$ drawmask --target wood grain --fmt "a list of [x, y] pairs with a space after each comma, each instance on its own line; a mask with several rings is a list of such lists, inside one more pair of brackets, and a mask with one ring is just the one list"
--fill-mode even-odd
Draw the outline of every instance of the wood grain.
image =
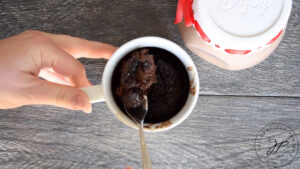
[[[99, 168], [104, 169], [109, 168], [121, 169], [130, 164], [136, 168], [141, 168], [138, 131], [127, 127], [115, 118], [112, 113], [107, 110], [106, 104], [97, 102], [94, 106], [94, 113], [90, 115], [48, 106], [27, 106], [22, 108], [10, 110], [0, 110], [0, 168]], [[152, 158], [154, 168], [163, 169], [167, 168], [172, 169], [176, 168], [188, 169], [193, 168], [197, 169], [218, 168], [235, 168], [254, 169], [269, 168], [259, 161], [254, 150], [254, 140], [258, 131], [269, 123], [278, 122], [285, 124], [294, 130], [297, 134], [299, 140], [300, 126], [300, 100], [293, 98], [283, 98], [255, 97], [201, 96], [193, 113], [184, 123], [173, 129], [160, 133], [146, 133], [146, 138]], [[283, 168], [297, 169], [300, 164], [300, 153], [290, 165]]]
[[[273, 54], [266, 60], [260, 64], [252, 68], [236, 72], [226, 71], [208, 63], [192, 53], [185, 48], [176, 26], [173, 23], [176, 11], [176, 0], [157, 0], [147, 1], [133, 0], [129, 1], [117, 0], [110, 1], [100, 0], [88, 0], [84, 1], [80, 0], [50, 0], [42, 1], [36, 0], [32, 1], [18, 0], [12, 1], [6, 0], [2, 0], [0, 6], [0, 38], [4, 38], [21, 32], [30, 29], [35, 29], [55, 33], [61, 33], [113, 44], [119, 46], [132, 39], [143, 36], [158, 36], [167, 38], [177, 43], [186, 49], [196, 63], [199, 72], [201, 83], [200, 94], [211, 95], [237, 95], [246, 96], [250, 95], [261, 96], [283, 96], [300, 97], [300, 62], [299, 58], [300, 48], [300, 1], [293, 1], [292, 13], [288, 23], [286, 34], [283, 40]], [[89, 70], [88, 74], [91, 80], [98, 83], [103, 71], [105, 61], [101, 60], [93, 61], [95, 63], [90, 65], [90, 61], [83, 60], [83, 62]], [[97, 71], [92, 70], [97, 66]]]

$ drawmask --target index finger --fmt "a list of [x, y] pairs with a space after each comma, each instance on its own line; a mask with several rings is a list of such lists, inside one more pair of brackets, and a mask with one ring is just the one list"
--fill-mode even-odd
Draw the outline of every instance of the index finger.
[[102, 58], [109, 59], [114, 52], [118, 48], [111, 45], [104, 43], [82, 39], [77, 37], [73, 37], [68, 35], [52, 34], [44, 32], [41, 32], [45, 35], [54, 43], [59, 47], [70, 54], [76, 58], [82, 58], [80, 57], [91, 58]]

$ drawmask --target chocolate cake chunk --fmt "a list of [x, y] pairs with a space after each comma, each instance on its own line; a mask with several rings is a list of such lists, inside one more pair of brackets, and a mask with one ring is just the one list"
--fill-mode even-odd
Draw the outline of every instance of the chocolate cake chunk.
[[112, 89], [115, 101], [121, 110], [125, 112], [124, 105], [129, 108], [134, 108], [144, 103], [144, 98], [142, 97], [145, 93], [148, 97], [148, 106], [149, 104], [148, 112], [145, 118], [145, 123], [159, 123], [168, 120], [177, 114], [184, 106], [189, 93], [189, 80], [187, 70], [180, 60], [170, 52], [159, 48], [148, 47], [144, 48], [138, 49], [128, 54], [120, 61], [113, 74], [112, 81]]
[[121, 70], [120, 85], [118, 86], [117, 93], [118, 97], [122, 100], [123, 104], [128, 108], [133, 108], [137, 107], [143, 103], [144, 103], [144, 99], [143, 95], [147, 95], [148, 90], [152, 84], [157, 82], [156, 73], [156, 67], [154, 63], [154, 59], [153, 55], [147, 53], [148, 51], [146, 48], [141, 50], [135, 51], [131, 53], [131, 57], [127, 60], [122, 62]]

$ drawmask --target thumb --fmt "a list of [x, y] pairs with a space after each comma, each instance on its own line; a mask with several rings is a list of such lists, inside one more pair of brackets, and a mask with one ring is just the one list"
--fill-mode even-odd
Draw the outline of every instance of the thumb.
[[35, 87], [33, 87], [34, 91], [30, 91], [31, 104], [48, 104], [68, 109], [77, 110], [81, 110], [85, 112], [86, 113], [90, 113], [92, 112], [92, 108], [88, 97], [84, 92], [77, 88], [70, 86], [63, 85], [54, 83], [47, 81], [38, 79], [35, 83]]

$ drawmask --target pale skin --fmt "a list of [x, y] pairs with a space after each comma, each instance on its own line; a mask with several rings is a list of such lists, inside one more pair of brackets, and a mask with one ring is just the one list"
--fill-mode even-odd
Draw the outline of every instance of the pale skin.
[[[76, 59], [83, 57], [96, 59], [101, 58], [109, 59], [117, 48], [111, 45], [99, 42], [91, 41], [65, 35], [58, 35], [37, 31], [30, 30], [0, 41], [0, 109], [5, 109], [16, 108], [25, 105], [32, 105], [36, 104], [51, 105], [73, 110], [81, 110], [86, 113], [92, 113], [92, 108], [87, 95], [79, 89], [92, 85], [87, 78], [84, 66]], [[124, 169], [133, 169], [131, 166]]]
[[108, 59], [117, 48], [108, 44], [92, 41], [82, 39], [65, 35], [58, 35], [37, 31], [27, 31], [0, 41], [0, 109], [6, 109], [19, 107], [25, 105], [32, 105], [36, 104], [51, 105], [73, 110], [81, 110], [86, 113], [92, 113], [92, 108], [87, 95], [78, 88], [80, 88], [92, 85], [87, 78], [84, 66], [76, 59], [81, 57], [92, 58], [103, 58]]
[[[92, 86], [87, 78], [84, 66], [76, 59], [82, 57], [95, 59], [100, 58], [109, 59], [117, 48], [111, 45], [99, 42], [91, 41], [65, 35], [58, 35], [37, 31], [27, 31], [15, 36], [10, 37], [6, 39], [0, 40], [0, 109], [7, 109], [19, 107], [25, 105], [43, 104], [56, 106], [73, 110], [81, 110], [86, 113], [92, 113], [92, 108], [87, 95], [78, 88]], [[134, 169], [131, 167], [126, 167], [126, 169]]]

